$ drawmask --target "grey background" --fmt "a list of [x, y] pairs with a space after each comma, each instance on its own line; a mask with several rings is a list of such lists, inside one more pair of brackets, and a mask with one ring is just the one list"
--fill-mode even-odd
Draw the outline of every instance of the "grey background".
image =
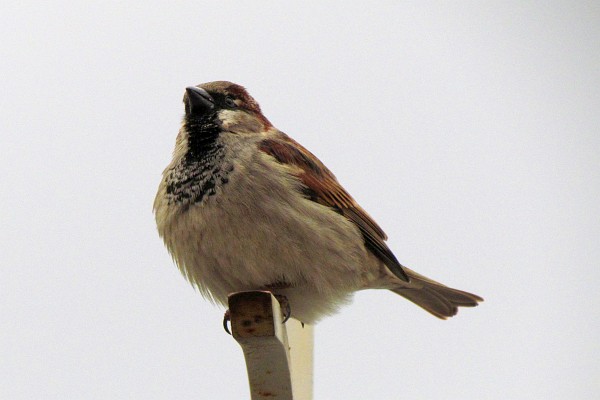
[[316, 327], [315, 399], [593, 399], [600, 390], [599, 200], [600, 8], [597, 2], [376, 2], [352, 5], [348, 2], [310, 3], [160, 2], [4, 2], [0, 8], [1, 55], [0, 260], [1, 265], [0, 394], [1, 399], [229, 399], [249, 397], [241, 349], [220, 327], [222, 310], [207, 303], [181, 278], [156, 233], [151, 207], [162, 170], [168, 163], [183, 110], [181, 100], [185, 86], [224, 78], [247, 86], [272, 122], [318, 155], [389, 234], [389, 244], [403, 263], [444, 283], [482, 295], [487, 302], [443, 323], [390, 292], [360, 292], [351, 306]]

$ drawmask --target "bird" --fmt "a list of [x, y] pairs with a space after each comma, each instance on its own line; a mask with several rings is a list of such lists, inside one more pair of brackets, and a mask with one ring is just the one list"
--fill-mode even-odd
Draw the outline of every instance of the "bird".
[[315, 155], [289, 136], [276, 128], [264, 115], [258, 103], [243, 86], [227, 81], [215, 81], [185, 88], [183, 100], [185, 111], [177, 137], [171, 161], [163, 172], [153, 207], [158, 232], [174, 261], [185, 277], [208, 300], [226, 307], [229, 293], [266, 289], [287, 302], [288, 315], [304, 323], [314, 324], [323, 318], [334, 314], [350, 302], [355, 292], [367, 289], [389, 290], [409, 300], [441, 320], [457, 315], [458, 307], [473, 307], [483, 300], [480, 296], [446, 286], [422, 275], [401, 264], [386, 243], [387, 236], [374, 220], [341, 185], [335, 176]]

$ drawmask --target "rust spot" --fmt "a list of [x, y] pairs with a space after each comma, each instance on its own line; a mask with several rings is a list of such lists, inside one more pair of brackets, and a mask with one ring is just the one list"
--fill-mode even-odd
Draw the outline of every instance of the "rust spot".
[[264, 392], [265, 391], [259, 391], [258, 394], [264, 397], [276, 397], [276, 394], [273, 393], [268, 391]]

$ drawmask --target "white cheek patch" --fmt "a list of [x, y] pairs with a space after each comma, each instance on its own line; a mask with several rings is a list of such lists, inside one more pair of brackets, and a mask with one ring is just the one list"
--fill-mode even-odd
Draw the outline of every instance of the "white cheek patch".
[[225, 109], [218, 112], [218, 117], [221, 122], [223, 130], [224, 130], [236, 133], [247, 132], [259, 132], [264, 130], [264, 126], [260, 121], [260, 120], [251, 114], [240, 110], [229, 110]]
[[218, 112], [218, 117], [222, 124], [223, 129], [228, 130], [234, 126], [239, 125], [243, 118], [242, 113], [231, 110], [222, 110]]

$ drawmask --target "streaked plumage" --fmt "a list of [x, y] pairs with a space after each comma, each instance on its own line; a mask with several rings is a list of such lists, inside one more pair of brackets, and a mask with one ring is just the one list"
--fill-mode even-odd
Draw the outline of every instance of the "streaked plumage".
[[401, 265], [385, 243], [387, 236], [377, 224], [355, 201], [320, 160], [291, 138], [274, 127], [262, 113], [258, 104], [242, 86], [219, 80], [187, 89], [184, 98], [186, 112], [177, 139], [172, 161], [164, 172], [154, 204], [155, 214], [159, 233], [183, 274], [206, 297], [225, 306], [228, 293], [246, 290], [268, 289], [288, 298], [293, 317], [311, 324], [323, 316], [336, 312], [340, 306], [348, 302], [355, 291], [365, 289], [390, 289], [415, 303], [439, 318], [446, 318], [456, 314], [459, 306], [473, 307], [482, 299], [478, 296], [444, 286]]

